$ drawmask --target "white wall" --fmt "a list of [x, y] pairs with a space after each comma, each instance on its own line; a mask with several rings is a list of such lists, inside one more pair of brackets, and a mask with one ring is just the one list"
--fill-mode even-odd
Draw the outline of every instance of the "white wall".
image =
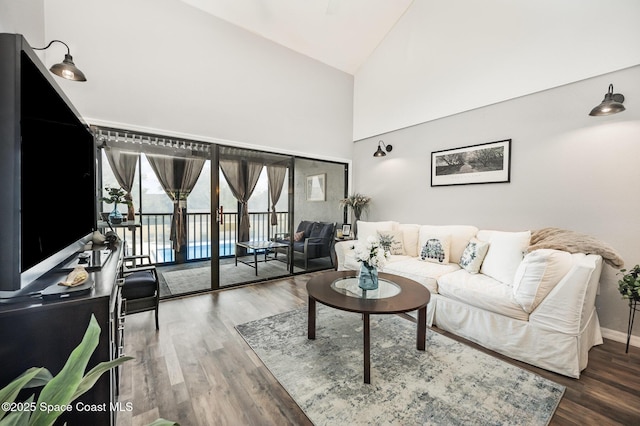
[[355, 75], [354, 110], [354, 141], [364, 138], [543, 90], [635, 65], [640, 64], [640, 2], [636, 0], [547, 0], [525, 1], [485, 0], [452, 0], [446, 1], [416, 0], [376, 50]]
[[[355, 190], [373, 198], [369, 220], [396, 220], [402, 223], [435, 224], [472, 224], [484, 229], [523, 230], [554, 226], [592, 235], [612, 245], [631, 267], [640, 261], [640, 198], [637, 194], [640, 188], [640, 65], [632, 68], [422, 124], [355, 143], [353, 175]], [[439, 187], [430, 187], [430, 152], [500, 140], [512, 138], [511, 183]], [[628, 309], [617, 290], [617, 270], [605, 266], [597, 305], [602, 327], [626, 333]], [[626, 97], [626, 111], [612, 116], [590, 117], [588, 112], [601, 101], [610, 83]], [[381, 159], [372, 156], [380, 139], [393, 146], [393, 151]], [[640, 337], [640, 327], [636, 327], [633, 334]]]
[[0, 33], [16, 33], [29, 34], [27, 40], [33, 47], [43, 47], [45, 42], [44, 37], [44, 0], [23, 0], [19, 1], [11, 0], [0, 0]]
[[[60, 85], [88, 122], [214, 141], [219, 140], [277, 151], [348, 160], [351, 155], [353, 77], [204, 13], [178, 0], [99, 1], [49, 0], [44, 3], [46, 39], [60, 39], [69, 44], [76, 65], [86, 73], [88, 82], [80, 83], [57, 79]], [[62, 53], [47, 53], [47, 66], [60, 61]], [[29, 41], [33, 26], [15, 25], [15, 32], [25, 32]], [[19, 10], [17, 2], [12, 7]]]

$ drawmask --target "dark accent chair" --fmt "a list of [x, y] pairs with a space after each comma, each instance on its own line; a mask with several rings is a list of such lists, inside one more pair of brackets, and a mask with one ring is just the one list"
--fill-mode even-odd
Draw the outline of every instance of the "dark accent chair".
[[159, 330], [158, 310], [159, 306], [159, 281], [156, 267], [152, 264], [149, 256], [131, 256], [125, 257], [122, 272], [122, 277], [124, 281], [121, 290], [121, 294], [123, 301], [125, 314], [130, 314], [152, 310], [155, 310], [155, 316], [156, 330]]
[[291, 239], [288, 233], [282, 234], [276, 234], [275, 241], [288, 244], [293, 240], [292, 245], [293, 255], [299, 254], [304, 257], [304, 267], [308, 270], [308, 260], [320, 258], [329, 257], [332, 266], [334, 266], [333, 257], [331, 253], [331, 249], [334, 242], [336, 227], [336, 223], [330, 223], [307, 221], [301, 221], [296, 230], [296, 234], [300, 236], [297, 242], [295, 236]]

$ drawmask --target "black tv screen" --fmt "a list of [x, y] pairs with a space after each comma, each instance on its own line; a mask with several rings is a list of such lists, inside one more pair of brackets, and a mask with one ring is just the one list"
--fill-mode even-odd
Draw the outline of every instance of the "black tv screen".
[[21, 108], [20, 187], [20, 271], [24, 272], [89, 235], [95, 228], [95, 152], [93, 136], [85, 124], [81, 121], [28, 57], [23, 52], [21, 72]]

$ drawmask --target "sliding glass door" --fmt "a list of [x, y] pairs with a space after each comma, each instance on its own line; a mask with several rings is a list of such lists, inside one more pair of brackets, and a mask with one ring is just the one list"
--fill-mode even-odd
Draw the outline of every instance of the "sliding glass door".
[[231, 147], [219, 146], [217, 151], [218, 155], [218, 183], [217, 200], [218, 237], [220, 250], [218, 259], [219, 275], [219, 287], [224, 287], [286, 276], [291, 272], [288, 260], [289, 242], [277, 242], [277, 238], [286, 238], [290, 231], [291, 188], [291, 170], [293, 159], [289, 156]]
[[[333, 267], [333, 246], [336, 230], [341, 228], [345, 215], [338, 202], [347, 194], [347, 164], [253, 150], [130, 132], [116, 129], [94, 128], [100, 153], [100, 195], [105, 195], [106, 187], [122, 187], [131, 199], [131, 208], [120, 204], [119, 209], [126, 217], [129, 209], [133, 211], [133, 217], [119, 224], [104, 220], [99, 221], [102, 232], [114, 229], [127, 244], [129, 254], [147, 255], [158, 268], [163, 298], [222, 288]], [[114, 206], [100, 203], [99, 209], [106, 218]]]

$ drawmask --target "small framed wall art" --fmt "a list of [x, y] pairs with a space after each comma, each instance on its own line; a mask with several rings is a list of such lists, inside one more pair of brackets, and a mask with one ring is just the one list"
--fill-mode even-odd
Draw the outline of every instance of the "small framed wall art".
[[442, 186], [474, 184], [510, 182], [510, 169], [511, 139], [440, 151], [431, 152], [431, 186]]
[[306, 201], [326, 201], [326, 174], [317, 174], [319, 175], [306, 176]]

